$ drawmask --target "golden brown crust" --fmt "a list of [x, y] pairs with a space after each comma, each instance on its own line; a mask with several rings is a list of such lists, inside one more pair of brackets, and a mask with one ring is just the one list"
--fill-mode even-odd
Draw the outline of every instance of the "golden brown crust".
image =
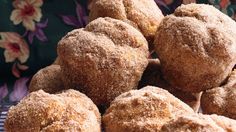
[[167, 91], [163, 89], [156, 87], [148, 86], [139, 90], [132, 90], [128, 92], [122, 94], [115, 99], [107, 110], [103, 117], [103, 122], [105, 131], [119, 132], [123, 132], [127, 131], [132, 132], [155, 131], [159, 131], [162, 125], [166, 123], [172, 119], [177, 117], [178, 115], [187, 114], [191, 114], [195, 112], [187, 105], [172, 95]]
[[139, 83], [139, 88], [141, 88], [149, 85], [158, 87], [162, 88], [166, 90], [182, 101], [189, 105], [195, 112], [198, 112], [200, 105], [200, 103], [201, 93], [197, 93], [185, 92], [178, 89], [173, 86], [172, 86], [165, 81], [161, 72], [161, 65], [159, 59], [149, 59], [149, 62], [147, 67], [144, 72], [141, 80]]
[[51, 93], [55, 93], [60, 91], [64, 89], [64, 87], [61, 77], [62, 79], [62, 76], [61, 69], [59, 65], [51, 65], [49, 66], [44, 68], [38, 71], [33, 77], [30, 83], [29, 88], [29, 92], [33, 92], [41, 89], [45, 91], [46, 92]]
[[161, 132], [184, 132], [188, 131], [195, 132], [232, 132], [236, 130], [236, 121], [222, 116], [212, 115], [192, 114], [194, 115], [183, 115], [177, 118], [172, 120], [164, 125], [163, 126], [161, 130]]
[[187, 5], [183, 5], [177, 8], [174, 14], [165, 17], [159, 27], [155, 39], [155, 44], [156, 50], [162, 64], [162, 69], [165, 79], [171, 84], [180, 88], [184, 91], [194, 92], [198, 92], [219, 86], [227, 77], [236, 63], [236, 24], [233, 20], [216, 9], [213, 6], [201, 4], [189, 4]]
[[148, 47], [147, 42], [141, 33], [131, 26], [121, 21], [110, 18], [98, 18], [89, 24], [83, 29], [77, 29], [70, 32], [59, 42], [58, 49], [59, 56], [60, 60], [60, 64], [63, 72], [64, 78], [64, 82], [68, 85], [73, 85], [69, 88], [77, 88], [84, 93], [94, 101], [96, 105], [104, 104], [108, 105], [114, 98], [122, 93], [136, 88], [143, 72], [148, 62]]
[[61, 130], [66, 131], [72, 130], [84, 132], [101, 132], [100, 123], [100, 116], [99, 112], [97, 108], [89, 98], [85, 95], [77, 91], [73, 90], [68, 90], [63, 92], [59, 94], [50, 94], [46, 93], [42, 90], [31, 93], [19, 102], [16, 106], [12, 106], [9, 111], [7, 118], [4, 125], [6, 131], [11, 132], [16, 132], [14, 131], [20, 132], [57, 131]]
[[205, 113], [210, 114], [214, 114], [223, 115], [233, 119], [236, 119], [236, 79], [236, 70], [234, 70], [229, 77], [227, 81], [223, 86], [211, 89], [204, 92], [203, 93], [201, 101], [201, 106], [204, 114]]
[[90, 21], [95, 19], [99, 17], [109, 17], [121, 20], [126, 22], [139, 29], [147, 39], [148, 40], [153, 40], [158, 26], [163, 18], [164, 17], [161, 11], [153, 0], [93, 0], [91, 6], [91, 8], [89, 16]]

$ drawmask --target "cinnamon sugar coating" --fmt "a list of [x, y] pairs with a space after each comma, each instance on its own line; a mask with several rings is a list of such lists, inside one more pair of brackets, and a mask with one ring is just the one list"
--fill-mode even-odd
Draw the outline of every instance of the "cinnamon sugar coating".
[[164, 132], [214, 132], [234, 132], [236, 129], [236, 121], [226, 117], [214, 115], [205, 115], [196, 113], [187, 105], [172, 95], [167, 91], [163, 89], [156, 87], [151, 86], [147, 86], [142, 89], [138, 90], [132, 90], [128, 92], [124, 93], [119, 96], [112, 102], [110, 106], [106, 111], [102, 118], [103, 123], [105, 131], [120, 132], [144, 132], [142, 131], [149, 132], [155, 131]]
[[61, 69], [59, 65], [50, 65], [38, 71], [33, 77], [30, 83], [29, 88], [29, 92], [33, 92], [41, 89], [45, 91], [46, 92], [51, 93], [55, 93], [60, 91], [64, 89], [64, 87], [61, 77], [62, 79], [62, 76]]
[[67, 131], [94, 132], [101, 132], [100, 121], [100, 114], [96, 106], [88, 97], [81, 93], [77, 91], [73, 90], [68, 90], [58, 94], [50, 94], [46, 93], [42, 90], [31, 93], [19, 102], [16, 106], [12, 106], [9, 110], [7, 118], [6, 118], [4, 126], [6, 131], [11, 132], [36, 132], [43, 131], [41, 132], [58, 131]]
[[90, 12], [89, 17], [90, 21], [95, 19], [99, 17], [109, 17], [121, 20], [126, 22], [140, 30], [145, 37], [149, 42], [149, 40], [153, 41], [157, 28], [159, 25], [164, 16], [163, 15], [161, 11], [156, 4], [154, 0], [93, 0], [90, 6]]
[[160, 132], [235, 132], [236, 130], [236, 121], [222, 116], [212, 115], [192, 114], [194, 115], [184, 115], [172, 120], [163, 126]]
[[201, 4], [190, 4], [186, 5], [182, 5], [176, 9], [173, 14], [165, 17], [158, 28], [155, 40], [155, 48], [162, 65], [162, 70], [164, 77], [170, 84], [179, 88], [184, 91], [193, 92], [198, 92], [220, 86], [231, 72], [236, 62], [236, 22], [212, 6]]
[[201, 101], [201, 105], [203, 112], [203, 113], [212, 114], [216, 114], [226, 116], [233, 119], [236, 119], [236, 70], [234, 70], [229, 77], [227, 81], [223, 86], [211, 89], [204, 92], [203, 93]]
[[103, 104], [108, 105], [117, 96], [124, 92], [137, 88], [138, 83], [141, 78], [142, 74], [148, 63], [148, 45], [146, 40], [140, 32], [131, 26], [121, 21], [110, 18], [98, 18], [90, 23], [84, 28], [71, 31], [59, 42], [58, 49], [58, 54], [60, 59], [60, 63], [64, 77], [64, 83], [71, 88], [75, 88], [84, 93], [94, 101], [98, 105]]
[[172, 119], [180, 115], [185, 114], [191, 114], [195, 112], [187, 105], [172, 95], [167, 91], [163, 89], [156, 87], [150, 86], [145, 87], [139, 90], [132, 90], [128, 92], [124, 93], [119, 96], [112, 102], [110, 106], [106, 111], [106, 112], [103, 116], [103, 122], [105, 131], [120, 132], [127, 132], [125, 131], [134, 132], [155, 131], [159, 131], [163, 125]]

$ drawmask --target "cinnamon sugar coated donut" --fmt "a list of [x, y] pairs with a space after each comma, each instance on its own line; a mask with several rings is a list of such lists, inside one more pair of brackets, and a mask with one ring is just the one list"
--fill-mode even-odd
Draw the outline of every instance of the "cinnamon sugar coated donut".
[[124, 93], [119, 96], [112, 102], [110, 106], [106, 111], [102, 118], [105, 131], [110, 132], [134, 132], [155, 131], [159, 131], [163, 125], [172, 119], [180, 115], [185, 114], [191, 114], [195, 112], [187, 105], [175, 97], [167, 91], [163, 89], [156, 87], [148, 86], [139, 90], [132, 90], [128, 92]]
[[130, 24], [140, 30], [147, 39], [149, 42], [149, 40], [153, 41], [157, 28], [164, 17], [161, 11], [156, 4], [154, 0], [93, 0], [90, 7], [90, 12], [89, 17], [90, 21], [95, 19], [99, 17], [109, 17], [121, 20], [126, 22]]
[[38, 71], [33, 77], [30, 83], [29, 88], [29, 92], [33, 92], [41, 89], [45, 91], [46, 92], [51, 93], [55, 93], [60, 91], [64, 89], [64, 85], [62, 81], [62, 79], [63, 75], [62, 75], [60, 66], [58, 65], [50, 65]]
[[142, 74], [148, 63], [148, 45], [146, 40], [140, 32], [131, 26], [121, 21], [110, 18], [98, 18], [90, 23], [84, 28], [80, 29], [76, 29], [68, 33], [59, 43], [58, 48], [58, 52], [60, 60], [60, 64], [63, 72], [65, 85], [70, 85], [70, 88], [75, 88], [84, 93], [94, 101], [96, 105], [104, 104], [108, 105], [114, 98], [124, 92], [137, 88], [138, 83], [141, 78]]
[[173, 14], [165, 17], [158, 28], [155, 40], [155, 48], [160, 60], [164, 77], [171, 85], [181, 88], [181, 90], [191, 92], [198, 92], [220, 86], [231, 72], [236, 62], [236, 22], [212, 6], [201, 4], [189, 4], [187, 5], [182, 5], [176, 9]]
[[73, 90], [68, 90], [63, 92], [59, 94], [50, 94], [46, 93], [42, 90], [31, 93], [19, 102], [16, 106], [12, 106], [9, 110], [4, 126], [7, 132], [36, 132], [40, 131], [44, 132], [53, 131], [69, 131], [92, 132], [101, 132], [100, 124], [101, 124], [100, 118], [100, 114], [97, 108], [93, 102], [89, 98], [83, 94], [77, 91]]
[[203, 113], [210, 114], [216, 114], [226, 116], [233, 119], [236, 119], [236, 70], [234, 70], [230, 75], [227, 81], [223, 86], [214, 88], [206, 91], [204, 92], [203, 93], [201, 100], [201, 105], [203, 112]]
[[236, 129], [236, 121], [223, 116], [211, 115], [205, 115], [196, 113], [187, 105], [172, 95], [167, 91], [163, 89], [156, 87], [151, 86], [147, 86], [142, 89], [138, 90], [132, 90], [128, 92], [122, 94], [115, 99], [105, 113], [102, 118], [103, 123], [105, 131], [110, 132], [149, 132], [153, 131], [158, 132], [212, 132], [234, 132]]

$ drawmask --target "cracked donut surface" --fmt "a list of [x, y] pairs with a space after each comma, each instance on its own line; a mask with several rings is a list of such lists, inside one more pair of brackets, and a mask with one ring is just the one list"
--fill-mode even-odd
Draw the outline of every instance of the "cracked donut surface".
[[68, 90], [58, 94], [50, 94], [46, 93], [42, 90], [31, 93], [19, 102], [16, 106], [12, 106], [9, 111], [4, 126], [6, 131], [11, 132], [36, 132], [43, 131], [41, 132], [54, 131], [70, 131], [91, 132], [97, 132], [101, 131], [100, 124], [100, 114], [95, 104], [85, 95], [77, 91], [73, 90]]

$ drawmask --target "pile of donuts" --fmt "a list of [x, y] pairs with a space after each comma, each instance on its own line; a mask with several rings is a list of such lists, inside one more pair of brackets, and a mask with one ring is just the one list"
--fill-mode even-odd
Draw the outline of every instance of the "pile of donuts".
[[235, 68], [236, 62], [236, 22], [212, 6], [203, 4], [189, 4], [178, 7], [173, 14], [164, 16], [153, 0], [92, 0], [90, 5], [89, 24], [84, 28], [76, 29], [68, 33], [59, 41], [57, 49], [58, 57], [53, 64], [38, 71], [31, 80], [29, 88], [30, 93], [15, 106], [11, 106], [4, 127], [7, 132], [55, 132], [60, 131], [99, 132], [103, 131], [108, 132], [181, 132], [185, 131], [202, 132], [231, 132], [236, 131], [236, 72]]

